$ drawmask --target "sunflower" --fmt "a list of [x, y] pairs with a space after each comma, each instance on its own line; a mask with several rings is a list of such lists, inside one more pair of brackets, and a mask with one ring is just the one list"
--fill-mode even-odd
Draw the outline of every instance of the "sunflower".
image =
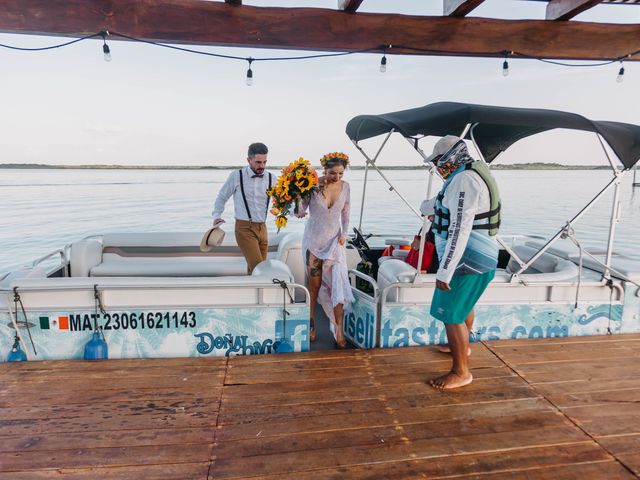
[[301, 157], [283, 168], [280, 175], [277, 180], [275, 186], [266, 192], [271, 198], [273, 203], [273, 207], [270, 212], [276, 217], [275, 224], [279, 231], [282, 228], [287, 225], [287, 217], [295, 204], [297, 208], [299, 200], [306, 200], [310, 197], [318, 183], [318, 176], [308, 160]]
[[287, 219], [285, 216], [281, 216], [281, 215], [275, 218], [275, 224], [278, 229], [278, 230], [285, 227], [287, 224]]

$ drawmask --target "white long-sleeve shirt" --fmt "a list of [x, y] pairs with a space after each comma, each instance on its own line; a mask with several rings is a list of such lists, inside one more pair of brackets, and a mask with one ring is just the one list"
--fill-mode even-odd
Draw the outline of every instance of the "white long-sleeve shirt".
[[[446, 283], [450, 282], [457, 269], [459, 273], [479, 273], [472, 270], [476, 262], [470, 261], [463, 261], [463, 254], [468, 260], [481, 259], [490, 263], [493, 257], [497, 260], [498, 248], [494, 237], [489, 237], [485, 231], [472, 230], [475, 215], [490, 210], [490, 196], [488, 188], [480, 176], [472, 171], [462, 171], [453, 178], [445, 191], [442, 205], [448, 209], [450, 214], [447, 242], [436, 234], [436, 244], [440, 258], [440, 266], [435, 278]], [[470, 236], [474, 237], [470, 244]]]
[[[231, 196], [233, 196], [234, 208], [234, 216], [236, 219], [257, 222], [265, 222], [267, 217], [268, 198], [266, 191], [269, 187], [269, 181], [270, 173], [265, 170], [262, 177], [254, 177], [254, 173], [251, 169], [249, 165], [242, 168], [242, 174], [245, 197], [250, 211], [251, 219], [249, 216], [242, 195], [242, 190], [240, 186], [240, 174], [238, 169], [231, 172], [225, 183], [218, 193], [212, 213], [214, 219], [221, 218], [227, 202]], [[275, 185], [276, 178], [272, 175], [272, 186]]]

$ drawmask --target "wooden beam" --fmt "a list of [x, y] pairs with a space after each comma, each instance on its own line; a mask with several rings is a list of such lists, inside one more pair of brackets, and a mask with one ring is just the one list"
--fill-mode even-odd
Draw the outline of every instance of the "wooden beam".
[[483, 2], [485, 0], [443, 0], [443, 15], [448, 16], [464, 17]]
[[[0, 32], [78, 37], [106, 30], [142, 39], [172, 43], [332, 51], [349, 51], [375, 48], [384, 45], [394, 45], [389, 54], [429, 54], [499, 57], [506, 50], [544, 58], [602, 60], [621, 57], [639, 50], [640, 24], [607, 24], [576, 22], [552, 22], [541, 20], [503, 20], [480, 18], [437, 17], [366, 13], [350, 14], [335, 10], [311, 8], [270, 8], [247, 6], [232, 6], [221, 2], [197, 0], [53, 0], [0, 0]], [[639, 54], [628, 60], [640, 60]], [[431, 50], [422, 53], [414, 48]]]
[[550, 0], [547, 5], [546, 10], [546, 20], [552, 20], [567, 21], [584, 11], [600, 3], [600, 0]]
[[339, 10], [341, 10], [353, 13], [358, 9], [361, 4], [363, 0], [338, 0], [338, 6]]

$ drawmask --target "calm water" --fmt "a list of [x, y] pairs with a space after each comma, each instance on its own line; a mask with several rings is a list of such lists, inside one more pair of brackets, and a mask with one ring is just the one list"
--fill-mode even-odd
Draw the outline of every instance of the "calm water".
[[[120, 231], [204, 231], [210, 224], [210, 214], [216, 193], [228, 175], [229, 171], [57, 170], [0, 170], [0, 272], [16, 268], [66, 244], [91, 234]], [[611, 178], [609, 171], [497, 171], [495, 175], [501, 190], [504, 216], [501, 234], [534, 234], [550, 236], [585, 205]], [[419, 228], [419, 220], [376, 173], [372, 172], [369, 177], [364, 213], [363, 229], [367, 232], [379, 233], [412, 234]], [[618, 227], [614, 246], [616, 251], [640, 259], [640, 251], [637, 247], [640, 236], [640, 188], [632, 189], [632, 178], [626, 178], [621, 191], [622, 219]], [[604, 197], [576, 225], [578, 237], [584, 245], [606, 247], [613, 193]], [[426, 172], [422, 170], [383, 171], [398, 190], [414, 205], [418, 206], [426, 193]], [[364, 171], [351, 171], [345, 177], [352, 185], [351, 224], [357, 227], [361, 203]], [[232, 232], [233, 210], [231, 200], [225, 212], [226, 230]], [[284, 231], [303, 231], [304, 221], [294, 219]]]

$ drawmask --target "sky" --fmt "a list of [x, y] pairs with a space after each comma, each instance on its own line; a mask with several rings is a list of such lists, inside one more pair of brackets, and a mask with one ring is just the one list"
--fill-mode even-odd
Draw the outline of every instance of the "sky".
[[[442, 101], [458, 101], [481, 104], [556, 109], [578, 113], [593, 119], [640, 123], [640, 64], [627, 61], [624, 83], [615, 82], [619, 64], [595, 68], [569, 68], [528, 60], [510, 60], [510, 76], [501, 75], [502, 59], [388, 55], [387, 73], [379, 73], [380, 54], [365, 54], [291, 62], [264, 62], [253, 65], [254, 85], [245, 86], [246, 62], [205, 57], [132, 42], [109, 41], [113, 60], [105, 63], [100, 40], [88, 40], [68, 47], [42, 52], [20, 52], [0, 48], [2, 115], [0, 119], [0, 163], [159, 165], [238, 165], [245, 162], [247, 145], [258, 140], [269, 145], [271, 165], [284, 165], [302, 156], [316, 162], [326, 152], [341, 150], [351, 155], [355, 164], [364, 161], [344, 132], [347, 121], [356, 115], [385, 113]], [[497, 160], [500, 164], [542, 161], [570, 164], [606, 164], [595, 135], [563, 131], [544, 134], [519, 142]], [[545, 1], [487, 0], [469, 16], [500, 18], [544, 19]], [[359, 11], [424, 15], [441, 15], [441, 0], [364, 0]], [[640, 6], [600, 5], [577, 16], [575, 20], [640, 24]], [[379, 165], [417, 165], [421, 161], [405, 140], [396, 135], [381, 155]], [[0, 34], [0, 43], [23, 47], [42, 47], [68, 40], [54, 37]], [[197, 46], [200, 50], [246, 57], [287, 56], [301, 52]], [[294, 1], [296, 6], [333, 8], [338, 0]], [[293, 2], [270, 0], [245, 0], [243, 4], [261, 6], [291, 6]], [[367, 152], [376, 151], [379, 138], [362, 143]], [[428, 151], [436, 139], [426, 139], [421, 146]]]

